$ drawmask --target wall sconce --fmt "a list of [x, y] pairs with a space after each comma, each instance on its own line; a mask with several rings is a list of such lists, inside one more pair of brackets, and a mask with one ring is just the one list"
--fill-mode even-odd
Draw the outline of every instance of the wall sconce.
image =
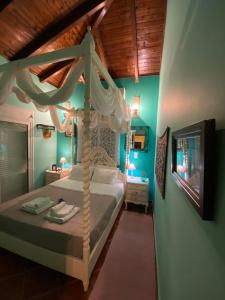
[[43, 137], [43, 138], [47, 139], [51, 137], [51, 131], [55, 131], [55, 126], [40, 124], [38, 124], [36, 125], [37, 129], [42, 129]]
[[134, 96], [133, 99], [132, 105], [131, 107], [132, 117], [137, 118], [139, 117], [140, 111], [140, 96]]

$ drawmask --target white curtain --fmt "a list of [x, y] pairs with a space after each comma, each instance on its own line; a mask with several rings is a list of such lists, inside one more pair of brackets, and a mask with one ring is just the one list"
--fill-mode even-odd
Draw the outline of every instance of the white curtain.
[[23, 91], [24, 90], [19, 89], [19, 88], [15, 86], [12, 88], [12, 92], [16, 94], [17, 98], [22, 102], [25, 103], [29, 104], [27, 103], [33, 102], [33, 103], [38, 111], [43, 112], [47, 112], [49, 110], [49, 106], [45, 105], [40, 105], [26, 95]]
[[4, 103], [6, 101], [10, 94], [12, 90], [13, 83], [15, 79], [16, 73], [16, 66], [17, 66], [15, 62], [11, 62], [11, 63], [6, 64], [4, 72], [3, 71], [1, 72], [0, 83], [0, 105]]
[[91, 75], [91, 87], [92, 85], [91, 94], [91, 100], [90, 98], [91, 103], [96, 111], [100, 112], [103, 116], [108, 116], [113, 115], [113, 119], [118, 118], [117, 123], [122, 121], [120, 120], [129, 121], [130, 119], [129, 108], [128, 108], [120, 90], [118, 88], [109, 86], [109, 88], [108, 89], [104, 88], [101, 82], [98, 72], [97, 73], [96, 68], [93, 63], [93, 65], [91, 69], [92, 70]]
[[71, 97], [76, 86], [78, 82], [78, 80], [84, 69], [83, 62], [81, 59], [78, 64], [74, 63], [71, 68], [69, 73], [67, 79], [62, 87], [49, 92], [43, 92], [33, 81], [30, 72], [26, 69], [21, 71], [17, 73], [16, 79], [18, 87], [24, 91], [30, 98], [40, 105], [55, 105], [67, 101]]
[[64, 132], [68, 129], [70, 128], [70, 123], [71, 117], [74, 117], [74, 109], [71, 109], [70, 112], [63, 114], [65, 115], [65, 119], [63, 123], [62, 123], [58, 114], [57, 109], [55, 106], [49, 106], [50, 114], [52, 121], [55, 126], [60, 133]]
[[[11, 92], [15, 93], [19, 100], [25, 103], [33, 102], [33, 103], [39, 111], [45, 112], [49, 110], [53, 123], [61, 133], [68, 129], [70, 117], [73, 117], [81, 112], [75, 112], [75, 109], [71, 110], [63, 123], [60, 120], [56, 106], [57, 104], [66, 102], [72, 95], [79, 78], [82, 73], [91, 70], [90, 82], [86, 84], [87, 88], [86, 90], [91, 104], [96, 111], [91, 113], [91, 128], [96, 127], [98, 123], [103, 122], [114, 131], [123, 131], [127, 129], [130, 118], [130, 110], [125, 101], [121, 93], [112, 80], [107, 71], [102, 65], [95, 52], [94, 47], [93, 39], [89, 31], [84, 40], [78, 48], [74, 49], [74, 54], [79, 47], [80, 62], [73, 64], [65, 81], [62, 87], [49, 92], [45, 92], [33, 82], [31, 75], [28, 68], [36, 64], [38, 59], [40, 65], [45, 63], [47, 58], [48, 62], [55, 61], [56, 57], [57, 51], [50, 53], [27, 58], [13, 62], [10, 62], [0, 67], [0, 104], [4, 103], [7, 99]], [[109, 86], [108, 88], [104, 88], [99, 77], [99, 71], [106, 80]], [[70, 58], [66, 48], [60, 55], [66, 55], [59, 60]], [[91, 48], [90, 52], [86, 51], [88, 47], [88, 42]], [[16, 78], [17, 86], [12, 87]], [[90, 61], [90, 64], [84, 64], [84, 58], [86, 62]]]

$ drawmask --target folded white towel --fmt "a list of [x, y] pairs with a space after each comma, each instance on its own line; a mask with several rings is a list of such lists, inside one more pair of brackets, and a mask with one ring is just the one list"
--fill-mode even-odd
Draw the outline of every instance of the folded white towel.
[[43, 206], [38, 208], [26, 206], [25, 202], [24, 204], [22, 204], [21, 209], [26, 212], [37, 215], [41, 213], [49, 208], [54, 205], [54, 201], [49, 201], [51, 202], [45, 203], [47, 204]]
[[64, 217], [70, 213], [73, 209], [75, 207], [74, 205], [70, 205], [66, 204], [66, 202], [64, 201], [51, 208], [50, 212], [49, 213], [51, 216], [56, 217]]
[[49, 203], [50, 203], [51, 199], [50, 197], [38, 197], [34, 199], [23, 204], [23, 206], [25, 206], [33, 209], [37, 209], [45, 206]]
[[50, 211], [51, 213], [55, 213], [56, 214], [59, 210], [65, 206], [66, 202], [64, 201], [63, 201], [58, 204], [52, 207]]
[[65, 222], [72, 218], [75, 214], [79, 212], [80, 208], [78, 207], [73, 206], [73, 208], [70, 213], [69, 213], [65, 216], [64, 217], [60, 217], [52, 216], [50, 210], [48, 213], [45, 217], [48, 221], [60, 224], [66, 223]]

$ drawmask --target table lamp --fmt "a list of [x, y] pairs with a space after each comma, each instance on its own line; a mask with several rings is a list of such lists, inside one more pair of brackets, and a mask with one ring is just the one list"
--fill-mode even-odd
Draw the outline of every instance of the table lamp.
[[61, 157], [60, 160], [61, 165], [62, 163], [62, 169], [64, 169], [64, 165], [66, 162], [66, 158], [65, 157]]
[[133, 170], [137, 169], [136, 168], [134, 164], [135, 163], [130, 163], [128, 167], [128, 170], [132, 171], [131, 172], [131, 177], [133, 177]]

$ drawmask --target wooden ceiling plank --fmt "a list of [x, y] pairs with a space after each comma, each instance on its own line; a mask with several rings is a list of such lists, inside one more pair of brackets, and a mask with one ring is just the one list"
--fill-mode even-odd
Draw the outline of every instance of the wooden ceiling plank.
[[16, 53], [11, 59], [12, 60], [23, 58], [28, 56], [34, 52], [42, 46], [48, 44], [56, 39], [61, 35], [67, 30], [68, 30], [78, 22], [79, 22], [88, 15], [89, 16], [94, 14], [105, 6], [106, 0], [88, 0], [73, 9], [71, 9], [69, 13], [64, 17], [56, 22], [50, 25], [44, 29], [40, 35], [35, 38], [23, 48]]
[[136, 7], [135, 0], [130, 0], [131, 14], [131, 24], [132, 28], [133, 44], [133, 48], [134, 66], [134, 74], [135, 82], [137, 82], [139, 81], [139, 77], [138, 60], [138, 56], [137, 39], [137, 33], [136, 16]]
[[12, 1], [13, 0], [1, 0], [0, 3], [0, 12], [4, 10]]
[[[105, 6], [101, 11], [98, 16], [94, 21], [92, 27], [92, 31], [96, 38], [97, 42], [97, 46], [100, 56], [101, 60], [107, 69], [107, 63], [101, 39], [100, 32], [98, 31], [98, 27], [106, 14], [111, 5], [113, 1], [114, 0], [107, 0]], [[39, 76], [40, 81], [44, 81], [46, 80], [55, 73], [59, 71], [60, 69], [70, 65], [70, 66], [65, 72], [63, 78], [60, 82], [60, 86], [62, 85], [65, 80], [72, 64], [72, 60], [68, 60], [66, 61], [57, 63], [52, 65], [41, 73]], [[78, 44], [82, 41], [86, 33], [86, 31], [84, 31], [82, 35], [81, 35], [79, 39]], [[84, 83], [85, 81], [83, 76], [81, 76], [81, 82]]]
[[108, 68], [108, 66], [104, 50], [102, 42], [101, 35], [100, 31], [97, 29], [95, 29], [94, 36], [96, 44], [99, 54], [100, 58], [102, 62], [106, 68], [107, 70]]

